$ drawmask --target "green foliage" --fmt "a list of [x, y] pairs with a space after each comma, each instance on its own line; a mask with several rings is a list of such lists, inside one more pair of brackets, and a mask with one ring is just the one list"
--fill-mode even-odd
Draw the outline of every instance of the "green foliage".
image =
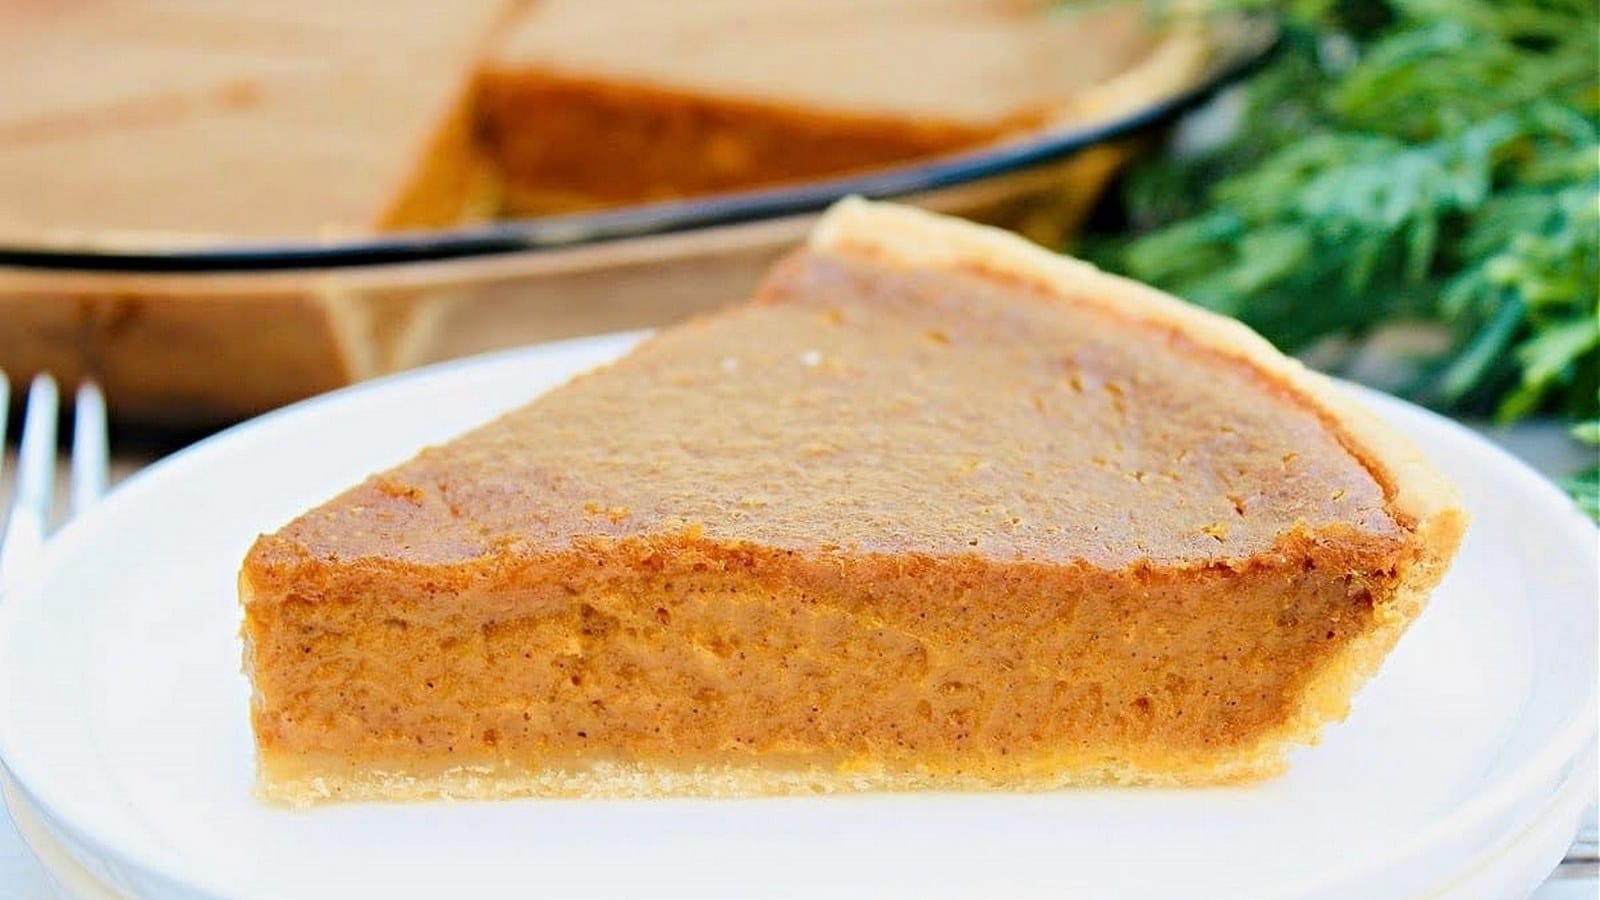
[[1408, 394], [1432, 405], [1463, 412], [1491, 412], [1505, 422], [1535, 411], [1559, 411], [1577, 420], [1596, 417], [1600, 396], [1600, 5], [1593, 0], [1231, 0], [1226, 6], [1278, 12], [1286, 33], [1278, 55], [1246, 86], [1240, 127], [1221, 145], [1201, 154], [1155, 161], [1131, 173], [1124, 196], [1133, 234], [1096, 251], [1101, 263], [1243, 319], [1289, 351], [1330, 335], [1359, 336], [1396, 319], [1431, 322], [1449, 332], [1448, 350], [1430, 361]]

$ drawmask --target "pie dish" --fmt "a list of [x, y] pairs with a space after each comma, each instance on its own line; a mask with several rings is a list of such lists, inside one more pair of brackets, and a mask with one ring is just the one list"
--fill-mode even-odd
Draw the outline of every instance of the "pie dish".
[[450, 4], [294, 0], [263, 10], [250, 3], [33, 5], [7, 10], [0, 33], [0, 78], [25, 87], [0, 97], [0, 234], [10, 243], [168, 247], [234, 241], [329, 239], [481, 221], [506, 209], [501, 185], [515, 188], [514, 212], [528, 214], [718, 192], [858, 171], [945, 153], [1102, 113], [1118, 94], [1139, 88], [1146, 97], [1191, 79], [1203, 61], [1203, 41], [1186, 30], [1156, 31], [1138, 3], [1062, 12], [1043, 0], [875, 0], [851, 3], [607, 0], [600, 2], [479, 0]]
[[1242, 326], [996, 231], [904, 208], [846, 201], [825, 216], [806, 248], [777, 267], [752, 302], [660, 334], [619, 362], [364, 483], [256, 542], [239, 575], [262, 795], [281, 801], [542, 795], [736, 794], [894, 788], [1041, 789], [1092, 783], [1197, 784], [1254, 780], [1283, 771], [1286, 750], [1338, 719], [1443, 577], [1466, 522], [1453, 489], [1413, 447], [1323, 378], [1288, 360]]
[[[67, 380], [97, 376], [120, 420], [187, 427], [237, 420], [325, 390], [433, 360], [596, 330], [656, 326], [748, 293], [760, 271], [803, 234], [817, 211], [847, 192], [872, 192], [1049, 236], [1072, 228], [1132, 146], [1110, 143], [1237, 71], [1268, 43], [1234, 28], [1151, 30], [1135, 4], [1090, 4], [1082, 15], [1045, 2], [906, 0], [812, 4], [643, 3], [627, 0], [580, 4], [472, 0], [458, 4], [290, 1], [265, 10], [248, 3], [23, 4], [0, 11], [0, 81], [25, 87], [0, 97], [0, 365], [17, 379], [45, 370]], [[871, 35], [880, 63], [938, 69], [939, 77], [840, 87], [852, 70], [782, 48], [847, 51], [851, 34]], [[829, 154], [794, 150], [803, 123], [825, 123]], [[980, 57], [942, 51], [963, 28], [988, 36]], [[638, 182], [650, 166], [628, 152], [670, 162], [682, 183]], [[707, 71], [694, 48], [709, 42], [738, 50]], [[555, 147], [590, 164], [562, 175], [545, 157]], [[617, 42], [640, 29], [659, 38], [628, 58]], [[545, 99], [553, 72], [591, 89]], [[951, 132], [955, 138], [884, 143], [883, 134]], [[1031, 93], [985, 81], [987, 73], [1038, 86]], [[938, 112], [945, 96], [966, 96], [959, 114]], [[755, 152], [763, 133], [776, 158]]]

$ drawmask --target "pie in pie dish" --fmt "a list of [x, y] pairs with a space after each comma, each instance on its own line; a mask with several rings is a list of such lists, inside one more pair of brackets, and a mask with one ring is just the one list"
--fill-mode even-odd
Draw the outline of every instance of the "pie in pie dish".
[[[466, 225], [504, 214], [535, 215], [771, 186], [849, 174], [1128, 116], [1196, 85], [1214, 52], [1241, 43], [1231, 27], [1154, 22], [1141, 2], [1062, 4], [1048, 0], [456, 0], [171, 0], [102, 0], [94, 3], [0, 3], [0, 144], [0, 246], [143, 252], [360, 240], [392, 232]], [[451, 339], [458, 325], [481, 320], [486, 334], [466, 350], [550, 335], [549, 328], [505, 328], [505, 321], [600, 320], [594, 309], [626, 310], [630, 325], [664, 322], [745, 291], [797, 228], [779, 238], [749, 226], [734, 240], [695, 244], [689, 235], [550, 254], [509, 270], [530, 299], [509, 316], [498, 299], [507, 273], [493, 261], [416, 267], [366, 266], [314, 270], [156, 274], [0, 268], [0, 366], [21, 381], [42, 370], [67, 381], [96, 376], [120, 419], [180, 426], [213, 425], [465, 349]], [[1106, 143], [1073, 158], [978, 180], [924, 201], [1025, 226], [1069, 227], [1130, 148]], [[621, 271], [656, 254], [701, 274], [628, 297], [613, 289]], [[739, 285], [691, 299], [709, 270]], [[586, 312], [532, 316], [542, 306]]]
[[825, 217], [805, 247], [778, 265], [750, 303], [659, 333], [619, 361], [357, 486], [255, 543], [240, 574], [261, 794], [275, 800], [768, 793], [880, 789], [1041, 789], [1100, 783], [1189, 785], [1251, 781], [1283, 771], [1288, 750], [1340, 718], [1443, 576], [1466, 524], [1454, 490], [1416, 450], [1328, 381], [1284, 357], [1243, 326], [997, 231], [904, 208], [846, 200]]
[[443, 5], [425, 0], [287, 0], [277, 3], [109, 0], [93, 4], [24, 4], [0, 11], [0, 81], [22, 88], [0, 93], [0, 239], [8, 243], [153, 249], [244, 240], [308, 241], [462, 224], [508, 210], [532, 214], [738, 189], [865, 170], [961, 149], [1044, 127], [1130, 111], [1189, 85], [1205, 59], [1206, 43], [1194, 27], [1157, 29], [1138, 2], [1065, 10], [1047, 0], [550, 0], [467, 0]]
[[483, 69], [479, 94], [484, 150], [503, 179], [505, 208], [522, 214], [595, 207], [787, 184], [875, 169], [994, 143], [1010, 136], [1093, 119], [1115, 108], [1132, 109], [1127, 92], [1147, 100], [1179, 89], [1203, 64], [1203, 44], [1191, 29], [1157, 29], [1140, 3], [1066, 5], [1035, 0], [695, 0], [665, 4], [650, 0], [543, 0], [513, 26]]

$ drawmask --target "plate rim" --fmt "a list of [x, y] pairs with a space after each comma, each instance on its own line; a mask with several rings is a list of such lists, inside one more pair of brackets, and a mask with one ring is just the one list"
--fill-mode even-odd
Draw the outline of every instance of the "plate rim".
[[[53, 535], [38, 563], [0, 597], [0, 649], [16, 641], [21, 607], [42, 601], [41, 580], [71, 556], [83, 533], [108, 510], [135, 500], [170, 470], [191, 465], [228, 446], [281, 423], [347, 404], [406, 385], [515, 365], [540, 356], [574, 353], [594, 355], [595, 362], [562, 373], [557, 384], [618, 358], [650, 332], [628, 331], [584, 336], [447, 361], [369, 381], [301, 401], [218, 432], [138, 472], [115, 487], [108, 497]], [[1327, 885], [1364, 879], [1432, 849], [1440, 848], [1536, 792], [1541, 785], [1560, 780], [1600, 729], [1594, 713], [1600, 685], [1586, 680], [1580, 702], [1574, 702], [1545, 745], [1491, 786], [1454, 807], [1447, 818], [1436, 820], [1383, 853], [1321, 876]], [[28, 742], [10, 738], [0, 711], [0, 760], [35, 807], [108, 857], [129, 868], [177, 884], [188, 885], [215, 896], [233, 896], [205, 872], [193, 873], [171, 866], [172, 858], [150, 853], [149, 841], [127, 834], [127, 828], [108, 828], [91, 804], [39, 789], [38, 771], [15, 766], [18, 750]], [[1518, 490], [1541, 515], [1549, 514], [1560, 532], [1574, 541], [1600, 539], [1600, 528], [1585, 518], [1558, 487], [1523, 461], [1457, 421], [1374, 389], [1339, 381], [1341, 387], [1358, 395], [1363, 402], [1405, 415], [1419, 416], [1449, 435], [1455, 447], [1464, 448], [1520, 483]], [[1288, 886], [1296, 890], [1318, 887], [1315, 882]], [[119, 835], [141, 852], [130, 855]], [[0, 691], [13, 695], [17, 688], [0, 686]], [[530, 395], [529, 401], [550, 389]]]
[[[57, 887], [68, 887], [68, 900], [120, 900], [114, 889], [95, 878], [72, 851], [49, 835], [40, 818], [43, 814], [13, 784], [0, 767], [0, 803], [17, 823], [17, 831], [25, 847]], [[1528, 854], [1527, 845], [1544, 830], [1563, 822], [1566, 803], [1577, 795], [1586, 803], [1594, 788], [1596, 762], [1592, 750], [1588, 757], [1577, 764], [1552, 793], [1545, 806], [1525, 827], [1497, 836], [1500, 842], [1491, 841], [1489, 847], [1446, 875], [1442, 897], [1470, 887], [1486, 871], [1510, 858], [1520, 858]]]

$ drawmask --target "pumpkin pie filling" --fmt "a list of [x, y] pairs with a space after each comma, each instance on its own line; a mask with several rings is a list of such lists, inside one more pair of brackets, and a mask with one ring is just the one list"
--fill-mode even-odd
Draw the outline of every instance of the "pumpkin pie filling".
[[528, 214], [709, 194], [851, 174], [967, 149], [1049, 126], [1093, 119], [1097, 93], [1121, 76], [1153, 61], [1165, 41], [1174, 73], [1191, 69], [1186, 41], [1152, 29], [1152, 20], [1138, 3], [1069, 8], [1039, 0], [770, 0], [756, 5], [735, 0], [689, 0], [666, 4], [643, 0], [543, 0], [510, 29], [479, 77], [483, 145], [504, 180], [506, 209]]
[[[1115, 296], [1128, 284], [973, 227], [899, 210], [847, 204], [743, 306], [659, 334], [611, 367], [581, 377], [488, 425], [373, 478], [255, 544], [240, 576], [263, 794], [282, 800], [579, 794], [732, 793], [934, 787], [1037, 789], [1084, 783], [1206, 783], [1256, 779], [1282, 770], [1287, 748], [1345, 714], [1349, 697], [1415, 615], [1452, 554], [1464, 520], [1441, 480], [1315, 390], [1335, 390], [1301, 371], [1261, 364], [1262, 345], [1223, 346], [1202, 329]], [[917, 258], [942, 241], [974, 251], [943, 261]]]

